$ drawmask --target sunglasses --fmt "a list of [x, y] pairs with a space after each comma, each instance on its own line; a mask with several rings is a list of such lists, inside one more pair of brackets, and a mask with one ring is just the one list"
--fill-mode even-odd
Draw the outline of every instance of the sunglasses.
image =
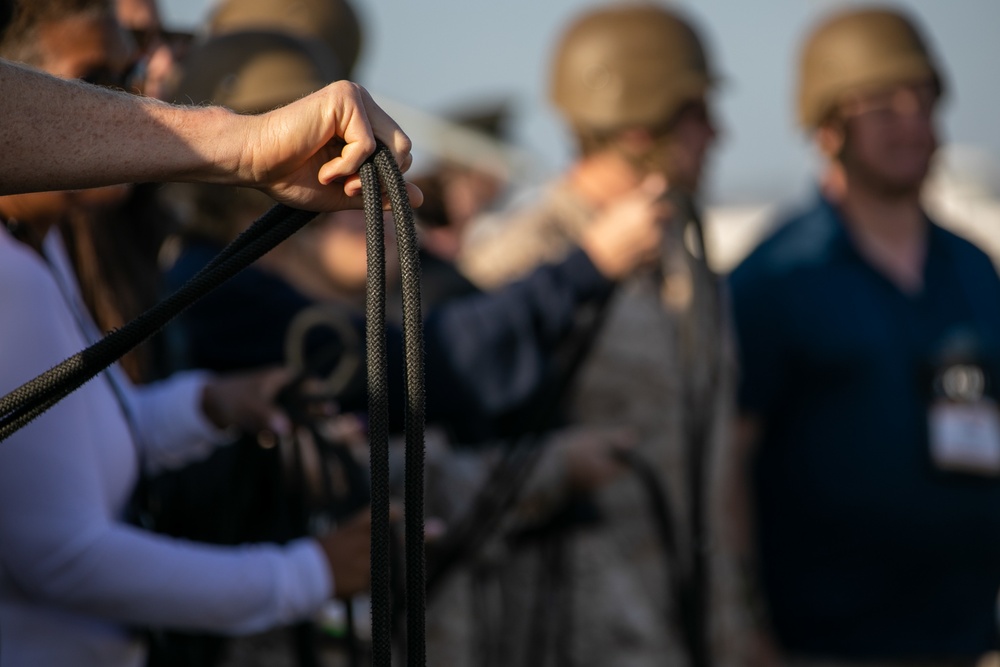
[[87, 83], [101, 87], [133, 93], [139, 92], [146, 75], [146, 59], [140, 59], [123, 70], [119, 70], [104, 66], [98, 67], [85, 73], [78, 78]]
[[149, 29], [133, 28], [128, 30], [139, 52], [143, 54], [147, 54], [161, 45], [165, 45], [178, 54], [184, 53], [190, 46], [194, 38], [192, 33], [176, 31], [169, 31], [158, 28]]

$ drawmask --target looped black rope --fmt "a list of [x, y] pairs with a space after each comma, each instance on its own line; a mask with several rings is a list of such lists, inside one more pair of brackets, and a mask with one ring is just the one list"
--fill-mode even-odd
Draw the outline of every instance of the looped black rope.
[[402, 282], [405, 386], [405, 510], [407, 645], [407, 667], [422, 667], [425, 663], [423, 492], [424, 445], [423, 436], [425, 407], [423, 343], [420, 304], [420, 267], [413, 217], [402, 176], [387, 148], [380, 146], [360, 171], [365, 202], [368, 259], [366, 316], [367, 321], [370, 455], [371, 459], [372, 508], [371, 571], [373, 665], [380, 667], [391, 665], [392, 614], [391, 609], [391, 535], [389, 520], [388, 388], [385, 329], [385, 305], [386, 301], [384, 227], [378, 184], [381, 180], [394, 215]]

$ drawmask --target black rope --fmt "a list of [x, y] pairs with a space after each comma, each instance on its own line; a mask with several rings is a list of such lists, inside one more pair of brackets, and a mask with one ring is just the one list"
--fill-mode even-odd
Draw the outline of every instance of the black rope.
[[4, 440], [94, 377], [105, 368], [162, 328], [169, 321], [197, 300], [236, 274], [300, 228], [314, 217], [315, 213], [297, 210], [277, 204], [221, 252], [216, 258], [189, 281], [165, 299], [119, 329], [113, 331], [97, 342], [0, 398], [0, 441]]
[[371, 165], [365, 163], [360, 172], [365, 202], [367, 259], [366, 335], [367, 343], [368, 407], [371, 487], [372, 490], [370, 559], [371, 563], [371, 585], [372, 665], [381, 666], [391, 664], [391, 612], [389, 498], [388, 403], [388, 384], [386, 352], [385, 313], [386, 290], [385, 281], [385, 253], [382, 209], [380, 203], [377, 175]]
[[383, 218], [377, 184], [380, 178], [394, 214], [403, 294], [404, 371], [406, 395], [405, 416], [405, 487], [404, 491], [406, 567], [407, 667], [424, 667], [426, 660], [424, 633], [425, 623], [424, 537], [423, 516], [424, 422], [425, 406], [423, 345], [419, 287], [420, 272], [416, 233], [404, 181], [391, 155], [380, 146], [370, 162], [365, 164], [360, 172], [364, 194], [367, 227], [368, 275], [366, 312], [367, 324], [372, 493], [372, 633], [374, 666], [383, 667], [391, 664], [392, 617], [391, 608], [391, 532], [389, 523], [388, 390], [385, 331], [385, 304], [386, 298]]
[[705, 497], [711, 442], [713, 404], [721, 383], [720, 356], [721, 352], [722, 304], [717, 277], [710, 267], [701, 211], [692, 197], [681, 191], [673, 191], [670, 196], [679, 213], [694, 232], [697, 252], [688, 252], [695, 285], [707, 287], [694, 297], [703, 304], [703, 309], [689, 311], [689, 326], [697, 324], [694, 319], [704, 317], [696, 336], [690, 331], [681, 336], [682, 357], [689, 366], [684, 376], [693, 378], [692, 364], [704, 364], [707, 370], [705, 383], [686, 387], [686, 475], [690, 485], [688, 493], [688, 516], [690, 547], [685, 580], [680, 590], [681, 625], [688, 636], [692, 667], [706, 667], [713, 662], [708, 626], [711, 584], [708, 551], [708, 517]]

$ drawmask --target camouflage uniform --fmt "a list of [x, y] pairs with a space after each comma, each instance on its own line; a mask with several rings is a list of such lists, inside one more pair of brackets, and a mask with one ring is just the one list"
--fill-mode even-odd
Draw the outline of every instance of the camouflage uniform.
[[[674, 224], [661, 271], [638, 275], [622, 283], [613, 297], [602, 330], [574, 386], [571, 419], [584, 426], [627, 425], [639, 435], [638, 450], [666, 481], [681, 534], [688, 535], [691, 486], [686, 449], [694, 419], [705, 416], [709, 429], [707, 443], [719, 442], [730, 404], [731, 364], [724, 355], [715, 278], [686, 248], [682, 224]], [[604, 521], [597, 526], [578, 529], [565, 541], [571, 603], [569, 635], [569, 654], [571, 665], [680, 665], [686, 662], [667, 576], [665, 554], [643, 492], [633, 477], [628, 476], [594, 495]], [[558, 260], [574, 246], [596, 212], [574, 194], [566, 183], [554, 183], [537, 206], [513, 216], [501, 226], [476, 230], [459, 260], [465, 273], [482, 287], [489, 288], [519, 277], [539, 263]], [[512, 589], [525, 588], [524, 572], [541, 547], [518, 552], [505, 568], [504, 579]], [[531, 599], [529, 590], [509, 592], [516, 603], [504, 613], [509, 622], [531, 618], [520, 605]], [[506, 664], [549, 664], [534, 656], [519, 656]], [[515, 643], [530, 629], [514, 625], [508, 641]], [[691, 546], [682, 542], [681, 554]]]

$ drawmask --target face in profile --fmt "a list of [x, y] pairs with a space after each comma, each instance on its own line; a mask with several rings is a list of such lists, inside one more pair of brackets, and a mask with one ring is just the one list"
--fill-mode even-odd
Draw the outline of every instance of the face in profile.
[[[127, 40], [112, 15], [80, 14], [39, 26], [38, 47], [42, 57], [37, 66], [50, 74], [65, 79], [82, 79], [94, 84], [123, 88], [127, 86], [127, 74], [132, 69], [133, 55]], [[120, 203], [129, 190], [129, 186], [113, 186], [106, 188], [61, 192], [37, 193], [10, 198], [8, 214], [28, 222], [50, 222], [57, 219], [72, 207], [102, 208]]]
[[717, 127], [706, 99], [702, 98], [685, 105], [678, 113], [671, 129], [669, 145], [667, 149], [670, 153], [669, 159], [672, 184], [678, 186], [691, 193], [696, 193], [700, 187], [709, 152], [718, 136]]
[[175, 75], [179, 53], [178, 33], [168, 33], [164, 31], [155, 0], [117, 0], [115, 7], [119, 24], [129, 32], [136, 48], [138, 61], [141, 66], [134, 83], [144, 95], [161, 99], [166, 99]]

